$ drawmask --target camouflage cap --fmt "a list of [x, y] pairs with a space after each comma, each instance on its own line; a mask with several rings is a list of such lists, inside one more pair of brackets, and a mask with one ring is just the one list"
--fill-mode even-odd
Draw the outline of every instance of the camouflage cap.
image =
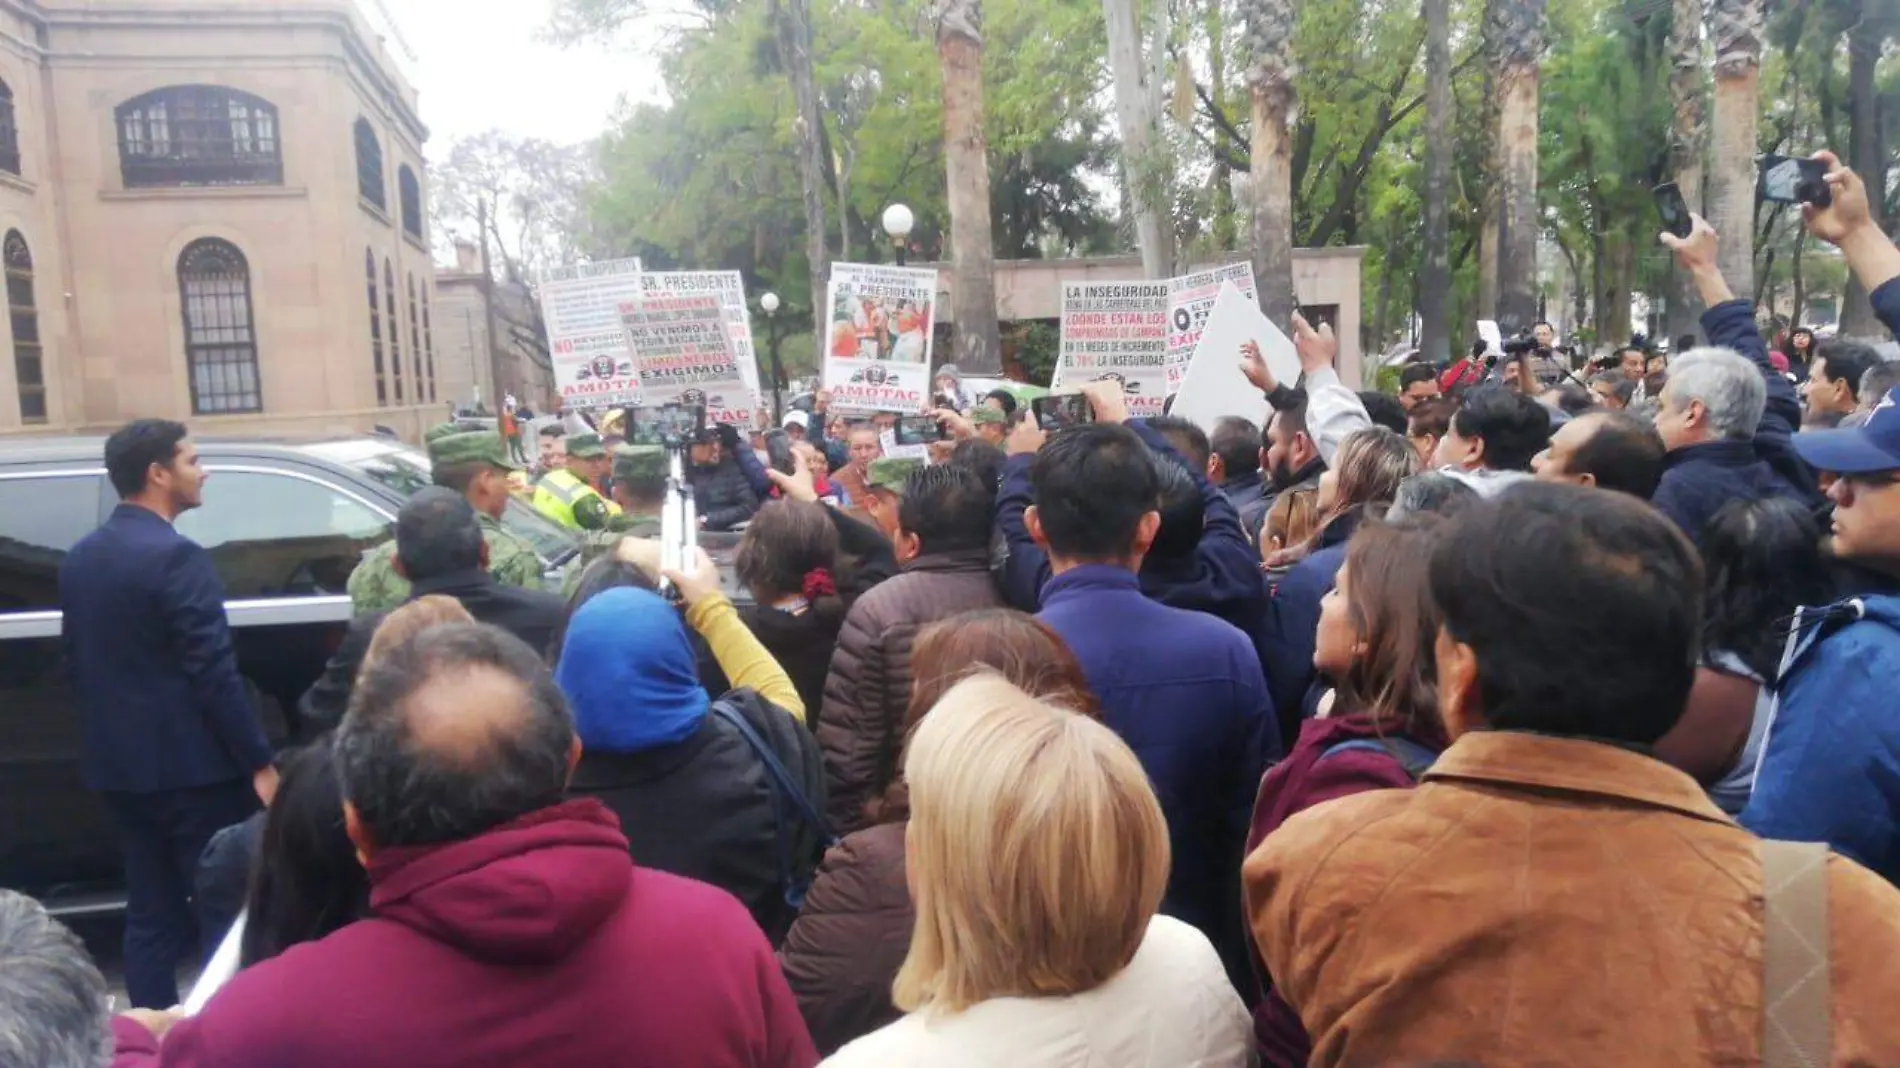
[[624, 445], [614, 449], [612, 475], [617, 482], [633, 483], [650, 482], [665, 478], [667, 473], [666, 451], [661, 447], [649, 445]]
[[481, 462], [505, 471], [514, 471], [519, 469], [499, 434], [494, 429], [456, 432], [430, 437], [427, 444], [431, 464], [440, 467], [453, 466]]
[[974, 426], [995, 425], [1000, 426], [1006, 424], [1007, 419], [1003, 412], [986, 404], [983, 404], [974, 409], [970, 417], [970, 421]]
[[464, 420], [456, 420], [431, 426], [423, 435], [423, 442], [426, 446], [443, 437], [450, 435], [477, 432], [487, 429], [483, 424]]
[[596, 433], [569, 434], [566, 438], [566, 453], [570, 458], [587, 459], [605, 458], [607, 454], [600, 435]]
[[870, 462], [865, 483], [870, 487], [884, 490], [902, 496], [906, 482], [910, 476], [926, 466], [921, 459], [885, 457]]

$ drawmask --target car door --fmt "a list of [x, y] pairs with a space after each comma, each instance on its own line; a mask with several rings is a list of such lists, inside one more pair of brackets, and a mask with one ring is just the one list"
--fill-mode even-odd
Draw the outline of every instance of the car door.
[[82, 464], [47, 470], [0, 469], [0, 886], [21, 890], [57, 906], [73, 902], [84, 892], [109, 888], [116, 882], [119, 865], [116, 833], [101, 799], [84, 789], [79, 761], [83, 728], [60, 639], [57, 573], [67, 551], [100, 523], [110, 503], [103, 470]]

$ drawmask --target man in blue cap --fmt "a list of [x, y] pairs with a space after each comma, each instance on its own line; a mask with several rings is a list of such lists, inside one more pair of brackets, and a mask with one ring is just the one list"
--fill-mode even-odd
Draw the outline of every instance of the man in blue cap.
[[1900, 882], [1900, 705], [1893, 700], [1894, 679], [1900, 678], [1900, 390], [1887, 394], [1862, 427], [1796, 434], [1792, 445], [1801, 458], [1822, 474], [1833, 509], [1831, 540], [1834, 557], [1878, 577], [1881, 591], [1795, 614], [1792, 643], [1777, 682], [1778, 707], [1771, 721], [1751, 800], [1739, 819], [1763, 838], [1824, 842], [1894, 882]]

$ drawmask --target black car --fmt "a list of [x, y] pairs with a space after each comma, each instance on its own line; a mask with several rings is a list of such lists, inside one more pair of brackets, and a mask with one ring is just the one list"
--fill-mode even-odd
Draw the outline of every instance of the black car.
[[[0, 447], [0, 886], [23, 891], [66, 913], [115, 908], [122, 904], [118, 836], [101, 800], [83, 788], [80, 771], [82, 729], [59, 639], [57, 572], [64, 554], [118, 503], [103, 470], [103, 439], [94, 438], [17, 439]], [[207, 547], [223, 581], [239, 664], [274, 741], [296, 740], [302, 733], [295, 711], [298, 697], [317, 678], [352, 614], [345, 581], [364, 551], [392, 538], [395, 514], [408, 496], [430, 482], [427, 456], [396, 441], [370, 437], [301, 443], [212, 439], [198, 440], [202, 464], [210, 474], [202, 506], [178, 518], [178, 530]], [[518, 500], [511, 502], [503, 524], [535, 545], [554, 582], [556, 570], [580, 550], [577, 538]]]

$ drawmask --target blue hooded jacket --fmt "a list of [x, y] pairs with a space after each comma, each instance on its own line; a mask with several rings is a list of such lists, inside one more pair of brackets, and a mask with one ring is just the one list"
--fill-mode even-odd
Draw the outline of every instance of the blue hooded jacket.
[[707, 717], [710, 701], [700, 682], [695, 655], [683, 620], [671, 604], [650, 591], [619, 587], [602, 593], [583, 604], [571, 618], [554, 678], [569, 702], [584, 749], [615, 753], [633, 753], [676, 744], [691, 736]]

